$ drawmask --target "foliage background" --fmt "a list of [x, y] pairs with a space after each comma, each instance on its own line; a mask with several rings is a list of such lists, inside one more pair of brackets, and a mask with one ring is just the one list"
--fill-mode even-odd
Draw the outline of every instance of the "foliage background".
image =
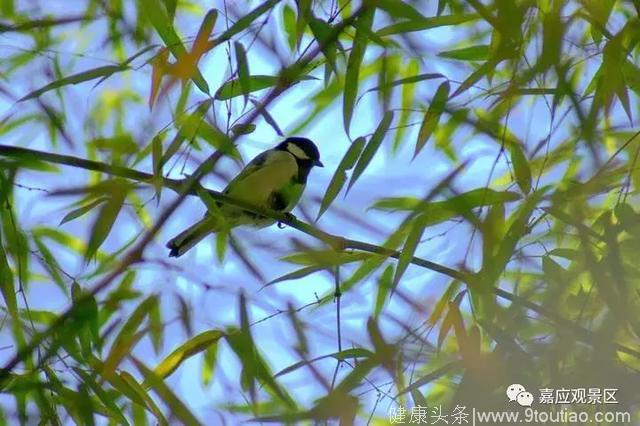
[[[637, 157], [639, 2], [618, 0], [362, 1], [193, 2], [169, 0], [46, 2], [1, 1], [0, 155], [2, 335], [1, 403], [5, 422], [43, 420], [47, 423], [232, 423], [253, 418], [278, 422], [306, 420], [386, 424], [390, 410], [402, 407], [508, 409], [503, 390], [513, 382], [529, 388], [619, 388], [617, 410], [630, 412], [638, 421], [638, 267]], [[248, 159], [288, 135], [305, 135], [318, 143], [326, 168], [313, 171], [295, 220], [262, 211], [286, 224], [285, 228], [237, 229], [228, 237], [210, 238], [181, 259], [167, 259], [164, 242], [201, 216], [219, 195], [198, 188], [221, 189]], [[591, 412], [604, 407], [577, 406]]]

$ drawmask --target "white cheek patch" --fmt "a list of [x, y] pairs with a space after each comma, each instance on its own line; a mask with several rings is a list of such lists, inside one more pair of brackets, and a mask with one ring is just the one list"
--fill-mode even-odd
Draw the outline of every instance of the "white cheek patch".
[[301, 160], [308, 160], [309, 158], [307, 154], [300, 148], [294, 144], [288, 142], [286, 150], [289, 152], [297, 158]]

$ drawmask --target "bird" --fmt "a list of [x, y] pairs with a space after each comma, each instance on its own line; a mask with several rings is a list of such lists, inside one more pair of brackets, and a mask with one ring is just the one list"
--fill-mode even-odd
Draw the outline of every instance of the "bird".
[[[287, 214], [297, 205], [305, 188], [310, 171], [315, 166], [324, 168], [317, 145], [309, 139], [302, 137], [288, 137], [276, 146], [259, 154], [247, 164], [239, 174], [228, 183], [222, 193], [235, 199]], [[210, 234], [242, 225], [251, 225], [261, 228], [271, 225], [277, 221], [222, 202], [216, 202], [220, 215], [211, 216], [208, 211], [202, 219], [168, 241], [166, 247], [170, 249], [169, 257], [180, 257]]]

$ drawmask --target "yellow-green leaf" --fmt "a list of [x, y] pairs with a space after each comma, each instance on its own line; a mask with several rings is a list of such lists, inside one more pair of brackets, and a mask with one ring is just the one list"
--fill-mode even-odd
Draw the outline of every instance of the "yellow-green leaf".
[[224, 337], [225, 333], [218, 330], [208, 330], [189, 339], [173, 351], [158, 364], [154, 370], [155, 373], [159, 378], [164, 379], [173, 373], [184, 361], [200, 352], [201, 352], [216, 344], [220, 338]]

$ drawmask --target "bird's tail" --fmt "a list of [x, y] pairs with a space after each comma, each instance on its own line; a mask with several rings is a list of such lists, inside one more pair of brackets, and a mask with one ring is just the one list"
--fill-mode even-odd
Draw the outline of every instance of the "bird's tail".
[[191, 226], [170, 240], [165, 246], [170, 249], [169, 257], [180, 257], [208, 235], [216, 231], [215, 221], [208, 214], [207, 216], [195, 224]]

